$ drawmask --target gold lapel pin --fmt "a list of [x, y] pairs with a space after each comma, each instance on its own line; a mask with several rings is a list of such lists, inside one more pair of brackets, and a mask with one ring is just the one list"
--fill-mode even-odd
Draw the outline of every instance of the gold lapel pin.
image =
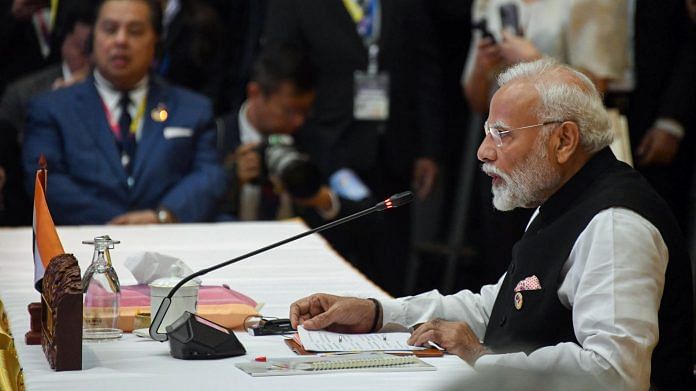
[[514, 304], [516, 309], [519, 310], [522, 308], [523, 304], [523, 296], [521, 292], [516, 292], [514, 298]]
[[163, 122], [167, 120], [169, 114], [166, 107], [163, 103], [159, 103], [156, 107], [152, 109], [151, 113], [151, 117], [154, 121], [159, 122]]

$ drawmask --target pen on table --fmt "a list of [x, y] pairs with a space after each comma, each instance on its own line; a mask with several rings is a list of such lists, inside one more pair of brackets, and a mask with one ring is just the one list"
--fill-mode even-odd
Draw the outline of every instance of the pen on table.
[[439, 350], [440, 351], [445, 351], [445, 349], [440, 346], [432, 341], [428, 340], [427, 342], [430, 346], [435, 348]]
[[354, 355], [360, 352], [352, 351], [345, 351], [343, 352], [333, 352], [317, 353], [316, 356], [319, 357], [342, 356], [340, 355]]

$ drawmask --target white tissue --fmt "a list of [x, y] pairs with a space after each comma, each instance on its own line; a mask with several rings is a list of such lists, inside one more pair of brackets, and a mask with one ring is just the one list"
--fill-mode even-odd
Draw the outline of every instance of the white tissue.
[[154, 252], [140, 252], [130, 256], [125, 260], [125, 265], [131, 272], [139, 284], [149, 284], [157, 279], [165, 277], [183, 277], [194, 273], [181, 259], [171, 256]]

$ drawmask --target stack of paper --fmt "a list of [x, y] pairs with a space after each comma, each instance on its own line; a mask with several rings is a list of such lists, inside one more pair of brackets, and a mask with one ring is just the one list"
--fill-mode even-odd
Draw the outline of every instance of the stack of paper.
[[305, 350], [316, 352], [354, 352], [377, 351], [389, 351], [398, 352], [422, 350], [425, 348], [413, 346], [407, 344], [410, 334], [406, 332], [392, 333], [347, 334], [324, 331], [310, 331], [298, 326], [298, 332], [295, 336], [297, 343], [304, 347]]

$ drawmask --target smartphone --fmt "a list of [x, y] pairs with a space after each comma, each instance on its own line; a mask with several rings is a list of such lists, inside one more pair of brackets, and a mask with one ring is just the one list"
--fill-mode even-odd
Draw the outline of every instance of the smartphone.
[[479, 30], [482, 34], [482, 38], [486, 38], [490, 39], [491, 43], [496, 43], [496, 39], [490, 31], [487, 26], [487, 21], [486, 19], [482, 19], [472, 24], [472, 28], [475, 30]]
[[517, 5], [513, 3], [507, 3], [509, 4], [504, 4], [499, 7], [499, 11], [500, 15], [502, 28], [515, 34], [521, 37], [522, 33], [519, 22], [519, 11]]
[[296, 330], [292, 328], [290, 320], [286, 318], [275, 319], [271, 319], [260, 317], [249, 317], [245, 322], [245, 327], [249, 333], [254, 336], [273, 335], [283, 335], [295, 332]]

